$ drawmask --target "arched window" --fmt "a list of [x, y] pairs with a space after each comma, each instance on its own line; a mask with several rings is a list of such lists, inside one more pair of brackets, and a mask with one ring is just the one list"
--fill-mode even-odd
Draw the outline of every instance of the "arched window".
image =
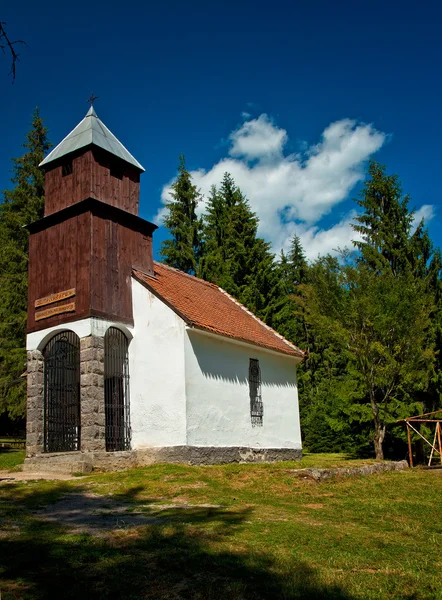
[[105, 334], [104, 386], [105, 394], [105, 439], [107, 451], [118, 451], [130, 449], [129, 390], [128, 340], [122, 331], [114, 327], [110, 327]]
[[44, 363], [44, 452], [50, 452], [76, 451], [80, 449], [80, 341], [77, 335], [71, 331], [64, 331], [57, 334], [48, 342], [43, 351]]

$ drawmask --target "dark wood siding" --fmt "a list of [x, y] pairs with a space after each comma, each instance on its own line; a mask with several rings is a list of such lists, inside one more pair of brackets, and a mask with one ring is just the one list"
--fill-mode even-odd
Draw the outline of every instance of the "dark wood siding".
[[[133, 214], [138, 215], [139, 200], [139, 171], [135, 168], [120, 160], [102, 151], [98, 148], [94, 148], [93, 153], [91, 187], [91, 197], [92, 197]], [[111, 167], [115, 167], [122, 172], [122, 179], [112, 176], [111, 171]]]
[[104, 219], [98, 215], [92, 215], [92, 238], [92, 272], [91, 307], [93, 314], [104, 315], [123, 322], [132, 321], [132, 298], [131, 287], [132, 267], [147, 273], [153, 273], [152, 236], [109, 219]]
[[[68, 319], [72, 320], [82, 318], [89, 313], [90, 283], [90, 263], [91, 259], [90, 250], [91, 214], [86, 212], [67, 219], [59, 223], [30, 235], [29, 253], [28, 330], [32, 331], [61, 324]], [[75, 314], [69, 313], [57, 315], [35, 322], [35, 300], [72, 288], [76, 289], [76, 295], [67, 301], [60, 301], [49, 305], [53, 307], [74, 301], [76, 306]]]
[[[45, 217], [66, 207], [91, 197], [136, 215], [138, 214], [139, 198], [139, 171], [134, 167], [98, 148], [93, 148], [80, 151], [64, 157], [49, 170], [45, 173]], [[62, 170], [63, 164], [72, 160], [72, 173], [63, 177]], [[112, 176], [110, 169], [115, 166], [122, 171], [122, 179]]]
[[[30, 242], [28, 332], [34, 331], [91, 316], [96, 316], [127, 323], [133, 323], [132, 306], [132, 267], [147, 273], [153, 273], [152, 240], [153, 225], [140, 219], [91, 200], [91, 209], [69, 216], [64, 215], [76, 211], [76, 207], [44, 220], [31, 229]], [[35, 321], [35, 300], [72, 288], [76, 288], [76, 295], [68, 300], [51, 303], [50, 308], [68, 302], [75, 302], [75, 313], [66, 313]], [[77, 208], [85, 207], [84, 203]]]
[[[45, 217], [67, 207], [90, 197], [91, 187], [92, 152], [89, 150], [78, 156], [72, 155], [46, 172], [45, 177]], [[63, 177], [62, 172], [62, 164], [72, 159], [72, 174]]]

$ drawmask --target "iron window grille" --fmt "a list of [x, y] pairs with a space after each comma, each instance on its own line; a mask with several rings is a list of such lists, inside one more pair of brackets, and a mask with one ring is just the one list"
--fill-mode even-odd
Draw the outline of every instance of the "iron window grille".
[[250, 405], [251, 422], [253, 426], [262, 426], [263, 422], [263, 407], [261, 387], [261, 373], [258, 359], [249, 359], [249, 383]]
[[130, 438], [129, 387], [128, 341], [123, 332], [114, 327], [110, 327], [105, 334], [104, 388], [105, 392], [105, 442], [107, 451], [121, 451], [130, 449]]
[[77, 335], [71, 331], [64, 331], [55, 335], [48, 343], [43, 351], [44, 363], [44, 452], [79, 451], [80, 445], [80, 341]]

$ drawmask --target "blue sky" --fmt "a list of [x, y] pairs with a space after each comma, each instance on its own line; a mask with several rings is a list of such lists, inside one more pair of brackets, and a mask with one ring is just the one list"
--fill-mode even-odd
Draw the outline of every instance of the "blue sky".
[[[157, 220], [181, 151], [203, 192], [220, 179], [224, 170], [232, 170], [262, 221], [261, 232], [279, 251], [295, 230], [301, 235], [309, 257], [348, 243], [351, 238], [352, 199], [360, 182], [367, 157], [373, 153], [401, 178], [419, 213], [426, 216], [434, 242], [442, 244], [438, 226], [442, 204], [439, 177], [441, 167], [442, 93], [440, 30], [442, 6], [434, 0], [427, 2], [299, 2], [288, 1], [168, 2], [47, 2], [40, 4], [26, 0], [0, 8], [0, 20], [6, 21], [11, 37], [26, 39], [29, 48], [22, 48], [15, 85], [9, 83], [7, 59], [0, 55], [0, 190], [8, 186], [10, 158], [18, 155], [34, 107], [38, 105], [49, 129], [51, 141], [56, 144], [82, 119], [88, 108], [86, 101], [92, 91], [99, 96], [95, 106], [99, 116], [147, 169], [142, 178], [140, 214], [145, 218]], [[165, 235], [157, 231], [156, 246]]]

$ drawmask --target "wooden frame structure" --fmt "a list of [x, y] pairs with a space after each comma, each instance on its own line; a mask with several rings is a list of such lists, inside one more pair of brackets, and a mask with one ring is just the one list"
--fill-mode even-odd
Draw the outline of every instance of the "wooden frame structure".
[[[439, 414], [442, 416], [442, 410], [436, 411], [402, 419], [396, 422], [405, 422], [407, 429], [408, 446], [410, 467], [414, 467], [413, 462], [411, 438], [411, 429], [431, 447], [431, 451], [428, 464], [430, 467], [434, 453], [439, 454], [440, 461], [442, 466], [442, 431], [441, 433], [442, 428], [441, 423], [442, 423], [442, 419], [430, 418], [425, 417], [432, 417]], [[434, 438], [432, 443], [417, 430], [413, 425], [413, 423], [425, 423], [429, 424], [436, 423]], [[436, 447], [436, 441], [438, 447]]]

